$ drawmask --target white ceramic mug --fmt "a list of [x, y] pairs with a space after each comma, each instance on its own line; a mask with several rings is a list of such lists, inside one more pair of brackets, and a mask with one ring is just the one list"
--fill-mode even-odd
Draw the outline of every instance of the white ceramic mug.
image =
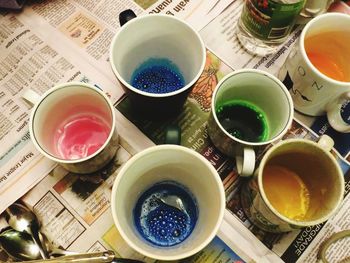
[[[165, 119], [172, 117], [180, 112], [185, 101], [193, 86], [200, 76], [204, 68], [206, 59], [206, 50], [203, 42], [199, 34], [189, 25], [185, 22], [175, 17], [168, 15], [154, 14], [141, 16], [132, 18], [133, 14], [130, 9], [125, 11], [127, 15], [126, 24], [122, 26], [112, 40], [110, 50], [110, 61], [113, 71], [126, 93], [129, 97], [132, 104], [131, 109], [138, 114], [150, 119]], [[136, 88], [131, 85], [131, 79], [132, 75], [138, 67], [149, 59], [167, 59], [177, 66], [184, 79], [184, 86], [174, 91], [166, 93], [153, 93], [144, 91]]]
[[[270, 232], [280, 233], [315, 225], [322, 223], [331, 217], [337, 210], [340, 206], [343, 199], [344, 191], [344, 177], [340, 167], [336, 160], [330, 152], [334, 142], [329, 136], [323, 135], [317, 143], [304, 139], [290, 139], [284, 140], [271, 147], [265, 154], [260, 163], [253, 177], [241, 188], [241, 202], [244, 210], [250, 221], [263, 230]], [[263, 182], [264, 170], [268, 164], [279, 165], [298, 175], [305, 185], [308, 190], [310, 201], [303, 218], [299, 220], [292, 219], [281, 213], [272, 205], [269, 199]], [[302, 154], [309, 157], [299, 158], [292, 157]], [[298, 201], [293, 199], [295, 203]]]
[[[32, 141], [37, 149], [46, 157], [60, 164], [69, 171], [76, 173], [86, 174], [94, 172], [105, 166], [115, 155], [118, 148], [118, 134], [116, 129], [115, 114], [113, 106], [108, 97], [99, 89], [91, 85], [79, 82], [70, 82], [57, 85], [50, 89], [41, 96], [32, 90], [28, 90], [23, 94], [23, 98], [32, 103], [34, 107], [31, 112], [29, 127], [30, 134]], [[109, 134], [103, 145], [93, 153], [82, 158], [67, 159], [59, 152], [57, 144], [54, 140], [54, 135], [60, 123], [82, 113], [94, 115], [101, 119], [108, 126]], [[91, 132], [85, 130], [83, 132]]]
[[[210, 138], [213, 143], [220, 151], [229, 156], [236, 158], [237, 169], [240, 175], [245, 176], [249, 176], [253, 174], [256, 160], [254, 148], [265, 146], [280, 139], [288, 130], [293, 119], [293, 103], [288, 91], [281, 81], [269, 73], [260, 70], [250, 69], [243, 69], [234, 71], [223, 78], [217, 85], [213, 93], [211, 105], [211, 112], [208, 121], [208, 131]], [[267, 119], [268, 135], [266, 140], [259, 142], [252, 142], [243, 140], [233, 136], [223, 127], [218, 118], [216, 111], [219, 104], [236, 100], [246, 101], [260, 108], [265, 114]]]
[[[121, 235], [130, 247], [142, 254], [148, 257], [160, 260], [176, 260], [188, 257], [198, 252], [211, 242], [216, 234], [223, 218], [225, 207], [225, 195], [222, 182], [215, 168], [201, 155], [193, 150], [182, 146], [174, 145], [160, 145], [151, 147], [138, 153], [124, 164], [117, 176], [112, 189], [111, 204], [112, 213], [115, 224]], [[198, 211], [198, 218], [193, 230], [187, 238], [179, 244], [168, 247], [157, 246], [149, 242], [141, 236], [134, 224], [133, 211], [137, 201], [141, 194], [155, 184], [165, 181], [174, 181], [184, 186], [192, 193], [196, 200]]]
[[[327, 114], [328, 120], [331, 126], [336, 130], [342, 132], [350, 132], [350, 125], [344, 121], [341, 115], [341, 105], [350, 99], [350, 16], [345, 14], [337, 13], [327, 13], [319, 16], [311, 20], [304, 28], [301, 34], [298, 45], [294, 46], [284, 65], [279, 73], [279, 77], [290, 90], [296, 110], [307, 115], [316, 116]], [[328, 77], [317, 69], [312, 63], [308, 57], [305, 48], [305, 39], [325, 33], [326, 32], [343, 32], [344, 39], [336, 39], [340, 43], [335, 47], [329, 48], [326, 55], [339, 59], [341, 67], [347, 80], [341, 81]]]

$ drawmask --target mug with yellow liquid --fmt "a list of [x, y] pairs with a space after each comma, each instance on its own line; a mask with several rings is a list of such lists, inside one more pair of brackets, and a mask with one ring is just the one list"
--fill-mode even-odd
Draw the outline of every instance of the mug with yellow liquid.
[[275, 233], [286, 232], [308, 226], [317, 225], [329, 219], [339, 207], [342, 201], [344, 193], [344, 181], [343, 174], [335, 158], [330, 152], [334, 142], [328, 135], [322, 135], [317, 143], [304, 139], [288, 139], [280, 142], [269, 149], [261, 160], [259, 167], [256, 171], [253, 178], [242, 187], [241, 194], [241, 200], [243, 208], [250, 221], [260, 228], [266, 231]]
[[337, 131], [350, 133], [350, 124], [345, 121], [341, 115], [342, 106], [350, 97], [350, 16], [345, 14], [337, 13], [328, 13], [316, 17], [306, 24], [301, 34], [299, 43], [292, 49], [286, 62], [279, 73], [279, 77], [290, 90], [295, 109], [302, 113], [313, 116], [327, 115], [330, 125]]

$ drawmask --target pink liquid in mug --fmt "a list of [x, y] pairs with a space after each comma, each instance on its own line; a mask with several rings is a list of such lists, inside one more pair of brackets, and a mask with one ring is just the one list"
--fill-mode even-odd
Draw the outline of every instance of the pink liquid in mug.
[[108, 137], [111, 129], [109, 125], [100, 117], [92, 114], [81, 114], [73, 117], [61, 123], [56, 131], [54, 135], [54, 142], [57, 148], [58, 154], [64, 159], [74, 160], [75, 159], [80, 159], [89, 156], [95, 152], [104, 144]]

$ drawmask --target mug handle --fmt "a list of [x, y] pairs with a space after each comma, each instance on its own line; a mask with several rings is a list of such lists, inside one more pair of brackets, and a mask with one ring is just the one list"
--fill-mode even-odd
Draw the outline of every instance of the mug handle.
[[243, 153], [241, 156], [240, 154], [236, 155], [236, 167], [238, 172], [240, 176], [246, 177], [250, 176], [254, 173], [255, 165], [255, 152], [253, 148], [248, 146], [244, 146], [246, 147], [243, 147]]
[[181, 130], [179, 126], [177, 125], [170, 125], [166, 127], [165, 134], [165, 144], [170, 144], [181, 145]]
[[312, 15], [315, 16], [320, 14], [326, 12], [332, 2], [334, 2], [334, 0], [319, 1], [320, 0], [308, 0], [305, 4], [304, 9], [307, 13]]
[[334, 140], [329, 136], [325, 134], [321, 136], [320, 136], [318, 141], [317, 143], [320, 147], [326, 151], [330, 152], [334, 145]]
[[346, 123], [341, 116], [341, 108], [344, 103], [348, 100], [350, 100], [350, 92], [345, 92], [340, 96], [329, 104], [327, 107], [327, 116], [329, 124], [336, 130], [343, 133], [350, 133], [350, 124]]
[[30, 89], [26, 90], [22, 95], [22, 98], [26, 101], [33, 106], [34, 105], [39, 101], [41, 96], [37, 93], [34, 91]]
[[332, 235], [324, 240], [321, 244], [318, 251], [317, 256], [317, 263], [329, 263], [329, 262], [326, 258], [326, 252], [330, 246], [341, 239], [346, 238], [350, 238], [350, 230], [342, 230], [342, 231], [332, 234]]
[[120, 26], [122, 26], [131, 20], [135, 18], [136, 18], [136, 14], [130, 9], [129, 9], [122, 11], [119, 15], [119, 20]]

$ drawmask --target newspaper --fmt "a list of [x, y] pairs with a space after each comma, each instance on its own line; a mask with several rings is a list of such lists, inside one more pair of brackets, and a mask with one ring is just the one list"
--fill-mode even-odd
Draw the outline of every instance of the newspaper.
[[[132, 155], [152, 145], [163, 143], [165, 125], [175, 123], [182, 127], [182, 144], [203, 154], [218, 171], [223, 181], [227, 198], [227, 207], [224, 220], [217, 236], [209, 246], [192, 258], [183, 262], [314, 262], [319, 243], [334, 232], [349, 228], [349, 164], [344, 160], [349, 157], [349, 149], [344, 152], [339, 150], [335, 153], [344, 172], [347, 192], [342, 206], [338, 213], [325, 224], [282, 235], [263, 233], [249, 223], [240, 207], [238, 196], [241, 180], [235, 171], [234, 162], [221, 154], [211, 145], [206, 132], [206, 120], [209, 114], [211, 94], [217, 82], [226, 74], [241, 67], [254, 67], [276, 74], [287, 56], [290, 47], [296, 42], [301, 31], [297, 26], [282, 49], [275, 54], [264, 57], [250, 56], [241, 47], [229, 45], [234, 41], [234, 21], [238, 19], [242, 1], [194, 1], [118, 0], [67, 0], [63, 1], [31, 1], [22, 12], [15, 14], [0, 10], [0, 100], [2, 109], [0, 116], [0, 212], [25, 193], [21, 200], [35, 211], [43, 225], [42, 229], [55, 246], [79, 252], [112, 249], [121, 256], [142, 259], [148, 262], [155, 262], [131, 250], [122, 239], [113, 224], [110, 209], [110, 196], [111, 186], [120, 168]], [[165, 12], [173, 10], [177, 6], [185, 7], [179, 12], [171, 14], [185, 19], [200, 32], [208, 48], [206, 68], [196, 85], [179, 117], [175, 120], [163, 123], [151, 123], [131, 116], [128, 100], [112, 73], [108, 60], [108, 52], [110, 41], [119, 28], [118, 15], [122, 10], [131, 8], [139, 16], [165, 4], [170, 3]], [[104, 170], [91, 177], [69, 173], [62, 168], [42, 157], [35, 149], [30, 141], [28, 130], [30, 106], [21, 99], [21, 93], [29, 87], [40, 94], [56, 84], [73, 80], [91, 83], [105, 91], [117, 108], [117, 127], [121, 140], [117, 156]], [[295, 119], [293, 126], [287, 136], [317, 140], [317, 134], [309, 129], [316, 120], [300, 116], [306, 122]], [[329, 257], [333, 260], [344, 258], [349, 250], [349, 244], [341, 244], [330, 248]], [[10, 260], [5, 253], [0, 251], [0, 262]], [[0, 229], [8, 225], [0, 216]], [[345, 138], [341, 145], [349, 146], [349, 140]], [[222, 14], [221, 12], [230, 2], [233, 2]], [[337, 142], [339, 136], [332, 136]]]
[[181, 1], [174, 1], [164, 0], [162, 1], [157, 1], [145, 10], [150, 14], [156, 14], [161, 13], [175, 16], [185, 20], [196, 30], [200, 30], [221, 13], [233, 0], [227, 0], [197, 1], [193, 0]]

